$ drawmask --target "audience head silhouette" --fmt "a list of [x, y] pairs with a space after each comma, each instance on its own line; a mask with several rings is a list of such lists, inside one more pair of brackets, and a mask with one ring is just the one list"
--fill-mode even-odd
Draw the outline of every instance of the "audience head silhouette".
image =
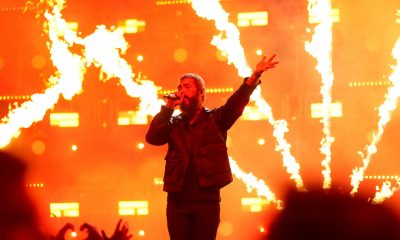
[[344, 194], [333, 190], [329, 191], [317, 190], [318, 191], [300, 192], [293, 191], [289, 193], [285, 203], [285, 207], [271, 224], [268, 236], [268, 240], [292, 240], [296, 239], [307, 240], [353, 240], [357, 239], [370, 240], [391, 240], [400, 239], [399, 231], [400, 227], [398, 216], [389, 208], [385, 205], [371, 203], [364, 198], [350, 196], [348, 192]]
[[25, 163], [15, 156], [5, 152], [0, 151], [0, 192], [1, 190], [0, 199], [0, 239], [5, 240], [32, 240], [43, 239], [38, 228], [37, 218], [34, 206], [26, 190], [25, 180], [26, 168]]

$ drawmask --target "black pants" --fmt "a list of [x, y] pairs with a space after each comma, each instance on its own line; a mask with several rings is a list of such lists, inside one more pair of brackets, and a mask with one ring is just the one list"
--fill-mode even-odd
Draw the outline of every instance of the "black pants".
[[199, 203], [185, 202], [181, 203], [171, 202], [167, 202], [167, 222], [169, 234], [171, 240], [215, 240], [220, 219], [220, 206], [219, 202], [211, 202]]

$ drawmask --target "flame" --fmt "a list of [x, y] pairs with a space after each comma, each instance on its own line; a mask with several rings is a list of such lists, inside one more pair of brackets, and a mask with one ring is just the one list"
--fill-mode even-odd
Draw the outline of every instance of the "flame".
[[[125, 88], [129, 96], [142, 99], [136, 116], [141, 117], [144, 115], [155, 115], [163, 101], [157, 97], [157, 88], [152, 81], [136, 79], [138, 83], [131, 81], [135, 76], [130, 66], [120, 55], [126, 52], [128, 45], [120, 31], [107, 30], [104, 26], [99, 26], [97, 30], [92, 34], [83, 39], [77, 35], [75, 31], [68, 29], [67, 23], [62, 17], [61, 11], [65, 6], [65, 1], [61, 0], [56, 1], [50, 0], [46, 2], [51, 9], [43, 12], [47, 21], [45, 25], [48, 28], [44, 30], [49, 34], [49, 43], [48, 43], [52, 61], [57, 70], [55, 74], [48, 79], [50, 87], [41, 94], [36, 94], [31, 97], [31, 100], [24, 103], [18, 108], [11, 110], [6, 117], [3, 118], [0, 124], [0, 149], [6, 146], [10, 143], [11, 139], [19, 136], [21, 128], [28, 128], [35, 122], [41, 121], [49, 109], [53, 108], [59, 99], [61, 93], [65, 99], [70, 100], [77, 94], [82, 93], [82, 84], [86, 70], [91, 64], [99, 67], [107, 74], [108, 78], [115, 77], [119, 78], [122, 84]], [[73, 53], [68, 49], [75, 44], [84, 46], [84, 55], [82, 56]]]
[[320, 91], [322, 96], [323, 110], [321, 123], [323, 123], [323, 132], [324, 136], [321, 142], [320, 152], [326, 157], [320, 164], [325, 168], [322, 172], [324, 178], [323, 187], [325, 189], [329, 189], [331, 185], [331, 171], [330, 167], [331, 159], [331, 145], [335, 139], [331, 135], [329, 113], [329, 107], [332, 101], [331, 96], [331, 91], [333, 83], [332, 60], [331, 61], [332, 45], [332, 18], [330, 17], [331, 5], [331, 0], [309, 0], [308, 8], [310, 16], [315, 16], [320, 22], [314, 29], [314, 33], [311, 42], [305, 42], [305, 50], [318, 60], [316, 68], [320, 74], [322, 79], [322, 85]]
[[[251, 76], [252, 70], [249, 66], [246, 60], [244, 50], [240, 42], [240, 32], [234, 24], [229, 22], [229, 15], [222, 7], [218, 0], [192, 0], [192, 8], [196, 11], [197, 15], [208, 20], [214, 20], [217, 30], [222, 32], [218, 35], [213, 37], [211, 44], [217, 47], [221, 51], [227, 53], [228, 63], [233, 63], [238, 70], [239, 76], [244, 77]], [[223, 35], [227, 36], [224, 39]]]
[[398, 100], [400, 96], [400, 67], [399, 63], [400, 57], [400, 38], [398, 38], [392, 51], [392, 56], [396, 61], [396, 65], [392, 66], [393, 70], [392, 74], [389, 76], [389, 80], [392, 84], [392, 86], [388, 88], [388, 92], [385, 96], [385, 100], [383, 104], [378, 109], [380, 118], [378, 122], [378, 128], [377, 133], [373, 134], [371, 143], [365, 147], [366, 154], [360, 153], [362, 157], [365, 156], [362, 160], [363, 166], [359, 168], [354, 168], [352, 172], [351, 180], [351, 184], [353, 187], [351, 194], [355, 194], [358, 190], [359, 184], [363, 180], [365, 172], [371, 160], [372, 155], [377, 152], [377, 145], [381, 139], [384, 132], [386, 126], [391, 119], [391, 115], [397, 106]]
[[125, 53], [128, 47], [128, 44], [123, 36], [123, 32], [117, 29], [115, 30], [108, 30], [103, 26], [99, 26], [95, 32], [87, 37], [82, 41], [85, 47], [85, 55], [89, 63], [91, 63], [101, 67], [102, 72], [106, 74], [106, 80], [116, 77], [120, 79], [120, 83], [125, 89], [128, 95], [132, 97], [141, 99], [138, 115], [150, 115], [154, 116], [159, 110], [163, 102], [157, 95], [157, 88], [152, 81], [136, 79], [138, 82], [131, 81], [135, 76], [129, 63], [124, 59], [120, 55]]
[[394, 195], [395, 192], [399, 190], [400, 186], [400, 182], [398, 180], [397, 185], [399, 186], [395, 187], [391, 187], [391, 183], [389, 181], [385, 181], [382, 185], [382, 188], [379, 188], [377, 185], [376, 189], [377, 191], [373, 200], [373, 203], [378, 204], [384, 203], [382, 202]]
[[6, 146], [10, 143], [11, 139], [19, 136], [21, 128], [28, 128], [34, 123], [42, 120], [49, 109], [53, 108], [59, 99], [59, 95], [62, 94], [67, 99], [71, 99], [72, 96], [80, 92], [82, 88], [83, 75], [85, 71], [83, 59], [79, 56], [71, 53], [68, 49], [68, 43], [62, 40], [59, 30], [61, 28], [57, 17], [51, 18], [54, 16], [60, 16], [60, 13], [58, 12], [59, 6], [55, 5], [53, 15], [48, 12], [45, 14], [49, 21], [49, 35], [51, 43], [50, 50], [53, 62], [57, 69], [57, 73], [49, 78], [49, 82], [52, 86], [45, 90], [45, 92], [32, 95], [31, 100], [21, 104], [21, 106], [10, 111], [6, 117], [2, 121], [0, 125], [1, 132], [0, 139], [0, 149]]
[[229, 157], [232, 172], [235, 176], [235, 177], [244, 182], [247, 188], [247, 191], [250, 192], [254, 189], [256, 190], [258, 196], [262, 196], [266, 198], [268, 203], [275, 203], [277, 206], [277, 208], [282, 208], [282, 201], [277, 199], [276, 199], [275, 195], [265, 183], [263, 180], [258, 179], [251, 173], [246, 173], [242, 170], [241, 170], [236, 161]]
[[[229, 15], [222, 7], [218, 0], [192, 0], [192, 8], [196, 11], [197, 15], [208, 20], [214, 20], [216, 27], [222, 33], [212, 39], [211, 44], [217, 47], [221, 51], [227, 53], [228, 59], [228, 63], [233, 63], [238, 70], [239, 76], [244, 77], [251, 76], [252, 71], [247, 62], [245, 57], [244, 50], [240, 42], [240, 33], [238, 29], [234, 24], [229, 22]], [[298, 189], [304, 190], [303, 182], [299, 173], [300, 166], [290, 152], [290, 146], [285, 139], [284, 136], [288, 129], [286, 121], [284, 120], [275, 121], [271, 108], [267, 102], [261, 97], [261, 88], [258, 87], [251, 96], [251, 101], [253, 101], [260, 111], [265, 115], [269, 122], [274, 128], [274, 135], [277, 142], [276, 151], [279, 151], [283, 157], [284, 166], [291, 175], [290, 179], [294, 179]], [[224, 35], [226, 36], [225, 38], [221, 37]]]

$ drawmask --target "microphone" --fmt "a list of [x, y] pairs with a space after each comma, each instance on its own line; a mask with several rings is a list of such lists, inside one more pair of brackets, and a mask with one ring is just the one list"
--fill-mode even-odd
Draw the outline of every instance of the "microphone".
[[176, 94], [172, 93], [170, 94], [166, 94], [162, 97], [166, 99], [171, 99], [176, 100], [174, 99], [179, 99], [179, 98]]

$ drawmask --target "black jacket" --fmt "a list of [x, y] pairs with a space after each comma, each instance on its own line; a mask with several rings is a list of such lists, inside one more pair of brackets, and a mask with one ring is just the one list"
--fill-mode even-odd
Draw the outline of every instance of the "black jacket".
[[233, 180], [229, 162], [226, 144], [227, 132], [234, 123], [241, 115], [249, 100], [251, 94], [255, 88], [242, 84], [238, 90], [231, 96], [224, 105], [218, 108], [211, 110], [204, 108], [203, 111], [196, 121], [191, 126], [185, 118], [184, 114], [172, 117], [173, 110], [162, 106], [160, 111], [152, 120], [146, 136], [146, 141], [153, 145], [163, 145], [168, 143], [168, 151], [165, 157], [166, 162], [164, 176], [164, 191], [171, 192], [177, 192], [182, 190], [183, 183], [190, 156], [193, 157], [196, 168], [199, 183], [201, 187], [215, 187], [220, 188], [228, 184]]

